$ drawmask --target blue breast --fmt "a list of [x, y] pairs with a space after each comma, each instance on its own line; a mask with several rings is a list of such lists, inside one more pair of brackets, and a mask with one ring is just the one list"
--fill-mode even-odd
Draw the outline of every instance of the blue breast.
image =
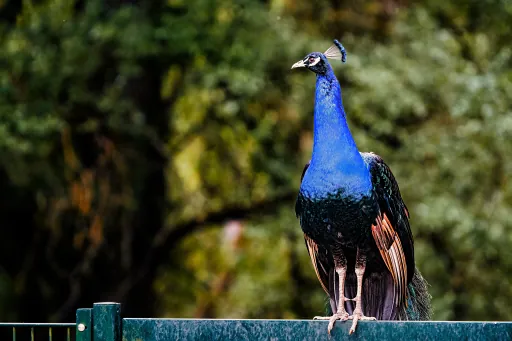
[[340, 167], [331, 169], [322, 167], [316, 167], [310, 166], [306, 172], [300, 188], [300, 192], [307, 197], [313, 199], [323, 199], [337, 197], [349, 197], [356, 200], [370, 195], [373, 188], [370, 176], [366, 169], [351, 165], [344, 165]]

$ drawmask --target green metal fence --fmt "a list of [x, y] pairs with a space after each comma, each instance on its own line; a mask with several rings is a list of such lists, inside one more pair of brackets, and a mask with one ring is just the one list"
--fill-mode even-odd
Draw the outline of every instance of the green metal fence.
[[66, 340], [87, 341], [156, 341], [179, 340], [191, 341], [202, 340], [324, 340], [334, 341], [341, 340], [431, 340], [439, 341], [448, 340], [512, 340], [512, 322], [402, 322], [380, 321], [361, 321], [355, 334], [349, 335], [350, 322], [337, 323], [330, 338], [327, 333], [327, 321], [299, 320], [231, 320], [209, 319], [153, 319], [121, 318], [121, 304], [108, 302], [106, 303], [95, 303], [92, 308], [76, 310], [76, 323], [46, 324], [0, 323], [0, 332], [9, 331], [9, 336], [0, 333], [0, 340], [31, 341], [49, 340], [54, 341]]
[[75, 333], [76, 323], [0, 323], [0, 341], [36, 341], [41, 340], [58, 341], [62, 340], [71, 341], [75, 341]]

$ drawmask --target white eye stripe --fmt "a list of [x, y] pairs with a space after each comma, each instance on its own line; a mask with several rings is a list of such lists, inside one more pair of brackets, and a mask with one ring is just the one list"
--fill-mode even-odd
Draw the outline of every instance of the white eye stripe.
[[318, 57], [311, 63], [310, 62], [308, 66], [313, 66], [319, 63], [321, 59], [322, 58]]

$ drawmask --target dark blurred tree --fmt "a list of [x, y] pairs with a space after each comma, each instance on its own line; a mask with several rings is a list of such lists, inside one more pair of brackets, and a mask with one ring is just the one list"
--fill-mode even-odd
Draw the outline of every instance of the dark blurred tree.
[[[25, 3], [22, 12], [18, 13], [16, 27], [4, 27], [7, 33], [2, 40], [2, 99], [2, 183], [11, 185], [2, 192], [10, 199], [8, 206], [3, 205], [2, 224], [7, 238], [2, 239], [1, 255], [2, 263], [13, 284], [18, 320], [70, 320], [76, 306], [110, 298], [132, 302], [125, 307], [129, 312], [133, 305], [142, 314], [151, 313], [152, 292], [150, 279], [143, 277], [133, 282], [131, 272], [141, 268], [155, 232], [163, 224], [165, 201], [164, 170], [167, 158], [154, 142], [167, 137], [168, 118], [161, 114], [169, 104], [160, 98], [161, 73], [167, 66], [163, 56], [157, 56], [162, 49], [153, 32], [156, 19], [148, 8], [93, 1], [83, 4], [66, 1], [47, 1], [37, 4]], [[138, 302], [142, 297], [136, 291], [144, 292], [145, 305]]]

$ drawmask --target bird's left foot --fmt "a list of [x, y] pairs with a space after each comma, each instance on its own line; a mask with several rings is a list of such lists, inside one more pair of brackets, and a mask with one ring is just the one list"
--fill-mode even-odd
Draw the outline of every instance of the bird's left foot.
[[374, 317], [368, 317], [363, 314], [362, 311], [356, 309], [352, 315], [347, 318], [353, 320], [352, 326], [351, 327], [349, 333], [350, 334], [354, 333], [356, 329], [358, 321], [363, 320], [376, 320], [376, 318]]

